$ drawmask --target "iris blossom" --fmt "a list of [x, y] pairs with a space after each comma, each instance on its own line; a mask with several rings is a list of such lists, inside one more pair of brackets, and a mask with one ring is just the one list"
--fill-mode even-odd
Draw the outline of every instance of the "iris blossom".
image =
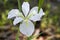
[[[13, 24], [15, 25], [19, 23], [20, 22], [21, 22], [19, 28], [21, 33], [29, 37], [30, 36], [32, 35], [35, 29], [34, 24], [32, 23], [38, 21], [40, 21], [42, 17], [44, 14], [42, 7], [38, 13], [38, 7], [37, 6], [33, 7], [30, 11], [30, 6], [28, 2], [23, 2], [22, 7], [22, 12], [17, 9], [12, 9], [8, 14], [8, 19], [14, 18]], [[33, 21], [33, 22], [32, 22], [32, 21]]]

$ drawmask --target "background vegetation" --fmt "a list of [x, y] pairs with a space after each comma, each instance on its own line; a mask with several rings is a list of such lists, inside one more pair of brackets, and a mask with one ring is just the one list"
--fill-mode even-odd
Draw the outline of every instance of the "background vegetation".
[[[55, 29], [55, 33], [60, 35], [60, 0], [44, 0], [44, 2], [42, 6], [43, 9], [45, 13], [45, 15], [42, 19], [41, 24], [40, 28], [41, 26], [41, 30], [42, 28], [43, 30], [47, 28], [53, 27]], [[1, 33], [2, 35], [1, 34], [0, 37], [1, 38], [3, 39], [0, 40], [5, 40], [3, 38], [5, 38], [6, 35], [13, 32], [14, 33], [13, 31], [16, 31], [18, 29], [15, 27], [13, 27], [12, 20], [8, 20], [7, 17], [8, 13], [11, 9], [15, 9], [18, 8], [18, 4], [17, 0], [0, 0], [0, 35]], [[30, 0], [29, 2], [31, 6], [31, 8], [35, 6], [37, 6], [39, 1], [37, 0]], [[21, 0], [21, 4], [22, 4], [24, 0]], [[5, 39], [8, 40], [10, 36], [9, 35], [8, 39]], [[2, 36], [3, 34], [3, 36], [2, 38]], [[7, 32], [7, 30], [8, 30], [8, 31]], [[13, 35], [14, 35], [14, 34], [13, 33]]]

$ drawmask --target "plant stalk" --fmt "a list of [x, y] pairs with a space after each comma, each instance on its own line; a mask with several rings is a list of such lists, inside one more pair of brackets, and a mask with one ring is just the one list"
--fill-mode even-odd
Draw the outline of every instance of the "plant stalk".
[[20, 12], [21, 10], [21, 5], [20, 0], [18, 0], [18, 6]]

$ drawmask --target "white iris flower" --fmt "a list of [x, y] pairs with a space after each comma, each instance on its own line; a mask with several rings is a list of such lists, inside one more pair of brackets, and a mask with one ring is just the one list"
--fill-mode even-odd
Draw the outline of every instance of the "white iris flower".
[[[28, 2], [23, 2], [23, 4], [22, 4], [22, 12], [19, 11], [18, 9], [13, 9], [8, 13], [8, 19], [15, 18], [14, 20], [13, 23], [15, 25], [18, 24], [19, 22], [22, 22], [19, 27], [20, 28], [20, 32], [23, 33], [25, 35], [28, 36], [28, 37], [32, 35], [32, 33], [34, 32], [34, 29], [35, 29], [33, 22], [35, 22], [41, 20], [41, 17], [44, 15], [44, 13], [42, 8], [40, 10], [38, 14], [38, 7], [37, 6], [32, 8], [30, 12], [30, 6]], [[33, 21], [33, 22], [30, 21]], [[22, 12], [24, 12], [22, 13]]]

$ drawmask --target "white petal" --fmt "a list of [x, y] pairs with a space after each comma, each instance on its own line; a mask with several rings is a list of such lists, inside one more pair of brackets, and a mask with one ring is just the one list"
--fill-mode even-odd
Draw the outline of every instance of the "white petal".
[[29, 14], [34, 13], [35, 14], [37, 14], [33, 12], [35, 11], [38, 12], [38, 7], [36, 6], [37, 7], [33, 7], [30, 12]]
[[30, 12], [28, 16], [30, 16], [30, 17], [38, 13], [38, 7], [36, 6], [37, 7], [33, 7]]
[[12, 9], [8, 14], [8, 19], [10, 19], [19, 15], [19, 13], [20, 13], [18, 9]]
[[28, 21], [28, 25], [25, 24], [27, 23], [23, 21], [21, 25], [20, 23], [20, 32], [29, 37], [30, 36], [33, 34], [34, 30], [34, 26], [32, 22], [30, 21]]
[[23, 19], [20, 17], [16, 17], [13, 23], [15, 25], [22, 21]]
[[46, 14], [44, 13], [42, 7], [39, 12], [40, 18], [44, 15]]
[[39, 14], [37, 14], [33, 16], [29, 18], [29, 19], [33, 21], [33, 22], [41, 20], [40, 19], [40, 18]]
[[30, 6], [28, 2], [23, 2], [22, 6], [22, 10], [25, 16], [27, 16], [30, 9]]
[[[29, 19], [33, 21], [33, 22], [41, 20], [41, 18], [44, 14], [45, 15], [42, 8], [41, 8], [39, 12], [39, 14], [36, 14], [30, 17]], [[37, 10], [37, 12], [38, 12], [38, 11]]]

